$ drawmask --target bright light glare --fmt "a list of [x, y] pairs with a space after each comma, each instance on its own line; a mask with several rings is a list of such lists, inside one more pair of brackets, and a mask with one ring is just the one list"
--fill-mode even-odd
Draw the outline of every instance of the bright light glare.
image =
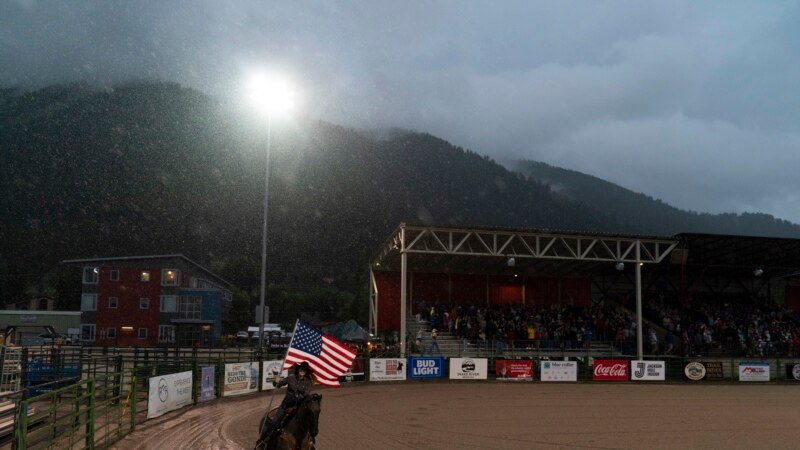
[[247, 86], [249, 98], [258, 109], [271, 116], [281, 115], [286, 113], [294, 107], [295, 93], [286, 81], [276, 77], [263, 74], [254, 74], [249, 78]]

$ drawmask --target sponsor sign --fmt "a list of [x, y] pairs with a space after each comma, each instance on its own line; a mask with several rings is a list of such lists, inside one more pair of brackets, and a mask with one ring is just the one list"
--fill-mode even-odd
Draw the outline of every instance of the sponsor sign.
[[192, 403], [192, 394], [193, 384], [191, 371], [188, 371], [179, 373], [157, 376], [149, 378], [148, 406], [147, 419], [154, 418]]
[[262, 382], [262, 390], [269, 390], [274, 389], [273, 382], [277, 376], [284, 378], [288, 375], [288, 371], [282, 369], [284, 360], [271, 360], [269, 361], [264, 361], [264, 373], [261, 378]]
[[214, 386], [215, 386], [215, 369], [213, 366], [201, 367], [201, 392], [200, 401], [203, 402], [211, 400], [216, 397]]
[[648, 380], [654, 380], [661, 381], [665, 380], [665, 361], [652, 361], [634, 360], [630, 362], [631, 380], [633, 381]]
[[786, 374], [786, 380], [793, 381], [800, 381], [800, 364], [785, 364]]
[[485, 358], [451, 358], [449, 365], [449, 378], [455, 380], [464, 380], [487, 379], [488, 373], [488, 360]]
[[684, 373], [687, 378], [692, 381], [699, 381], [703, 379], [706, 375], [706, 368], [703, 363], [699, 362], [689, 362], [684, 368]]
[[739, 362], [739, 381], [770, 381], [770, 368], [769, 363], [755, 362]]
[[534, 376], [533, 363], [531, 360], [505, 360], [499, 359], [495, 361], [495, 372], [497, 380], [510, 381], [532, 381]]
[[444, 378], [444, 357], [439, 356], [437, 357], [413, 357], [409, 359], [408, 377], [412, 379], [425, 378]]
[[628, 361], [624, 360], [603, 360], [595, 359], [593, 362], [593, 380], [604, 381], [628, 381]]
[[703, 363], [706, 369], [706, 374], [705, 381], [723, 381], [723, 363], [719, 361], [714, 361], [710, 362], [705, 362]]
[[240, 395], [257, 391], [259, 376], [259, 362], [250, 362], [248, 363], [235, 363], [225, 364], [223, 392], [223, 396]]
[[370, 360], [370, 381], [395, 381], [406, 380], [406, 358], [377, 358]]
[[541, 381], [559, 381], [576, 382], [577, 380], [578, 366], [576, 361], [554, 361], [542, 360], [540, 366], [540, 373]]
[[339, 382], [365, 381], [365, 360], [362, 358], [355, 358], [352, 362], [346, 373], [338, 378]]

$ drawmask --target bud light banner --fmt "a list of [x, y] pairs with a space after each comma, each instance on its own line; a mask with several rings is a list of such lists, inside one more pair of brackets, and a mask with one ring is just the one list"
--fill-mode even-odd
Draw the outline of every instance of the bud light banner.
[[370, 359], [370, 381], [399, 381], [406, 380], [406, 359], [402, 358], [387, 358], [383, 359], [379, 358]]
[[532, 381], [534, 376], [533, 365], [531, 360], [503, 360], [499, 359], [495, 361], [495, 371], [497, 380], [510, 381]]
[[757, 362], [739, 362], [739, 381], [770, 381], [770, 368], [769, 363]]
[[541, 381], [556, 381], [577, 382], [577, 361], [553, 361], [543, 360], [541, 363], [541, 369], [540, 373]]
[[449, 366], [449, 378], [453, 380], [464, 380], [487, 379], [488, 371], [488, 360], [485, 358], [451, 358]]
[[596, 360], [593, 361], [593, 380], [602, 381], [628, 381], [628, 361], [624, 360]]
[[657, 381], [664, 381], [666, 373], [664, 361], [650, 361], [634, 360], [630, 362], [631, 378], [632, 381], [648, 380]]
[[408, 373], [410, 379], [429, 378], [444, 378], [444, 356], [439, 356], [437, 357], [414, 357], [410, 358]]
[[791, 381], [800, 381], [800, 364], [785, 364], [786, 374], [786, 380]]
[[149, 378], [148, 406], [147, 419], [154, 418], [192, 403], [192, 395], [193, 383], [191, 370], [179, 373], [157, 376]]

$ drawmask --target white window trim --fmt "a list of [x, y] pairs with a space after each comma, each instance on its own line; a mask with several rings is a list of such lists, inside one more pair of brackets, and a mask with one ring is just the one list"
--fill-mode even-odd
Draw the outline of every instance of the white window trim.
[[[178, 311], [178, 298], [180, 298], [176, 295], [161, 295], [160, 298], [159, 307], [159, 311], [161, 312], [170, 313], [174, 313]], [[165, 304], [165, 298], [166, 298], [170, 296], [173, 300], [174, 310], [170, 311], [165, 310], [164, 306]]]
[[[98, 284], [99, 280], [99, 271], [100, 273], [99, 267], [97, 267], [85, 266], [83, 270], [82, 279], [83, 284]], [[87, 281], [86, 277], [87, 271], [88, 270], [92, 270], [93, 272], [93, 276], [91, 281]]]
[[[85, 341], [94, 342], [96, 339], [96, 325], [94, 324], [80, 324], [80, 333], [81, 341]], [[83, 331], [84, 327], [88, 327], [91, 329], [90, 336], [89, 338], [85, 339], [83, 337]]]
[[[145, 310], [149, 309], [149, 298], [140, 298], [139, 303], [139, 307], [141, 310]], [[143, 308], [143, 300], [145, 305]]]
[[[108, 309], [118, 309], [119, 301], [118, 297], [109, 297], [108, 299], [108, 303], [107, 305]], [[115, 304], [113, 307], [111, 301], [113, 299], [115, 300]]]
[[[175, 325], [159, 325], [159, 343], [175, 343]], [[166, 331], [169, 330], [169, 333]]]

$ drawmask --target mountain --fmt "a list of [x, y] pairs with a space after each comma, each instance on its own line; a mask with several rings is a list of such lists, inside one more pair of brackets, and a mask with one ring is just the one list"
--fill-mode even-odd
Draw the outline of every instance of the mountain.
[[628, 224], [642, 234], [671, 235], [683, 232], [800, 238], [800, 226], [768, 214], [756, 213], [735, 214], [731, 213], [719, 214], [698, 213], [679, 209], [644, 194], [631, 191], [620, 186], [587, 174], [552, 166], [539, 162], [522, 160], [517, 162], [513, 169], [549, 187], [555, 195], [578, 202], [593, 210], [601, 211], [617, 221]]
[[[0, 89], [0, 294], [5, 301], [13, 301], [60, 269], [57, 262], [70, 258], [180, 253], [208, 266], [251, 294], [258, 287], [262, 231], [266, 135], [262, 125], [240, 110], [177, 84], [139, 81], [101, 90], [79, 85], [57, 86], [30, 92]], [[764, 215], [710, 215], [684, 212], [586, 175], [529, 162], [519, 172], [511, 171], [483, 156], [427, 134], [400, 130], [378, 133], [357, 131], [328, 123], [300, 119], [273, 124], [268, 233], [268, 281], [303, 290], [327, 285], [366, 297], [365, 268], [382, 243], [400, 222], [468, 226], [475, 225], [655, 234], [696, 231], [800, 236], [799, 227]]]

